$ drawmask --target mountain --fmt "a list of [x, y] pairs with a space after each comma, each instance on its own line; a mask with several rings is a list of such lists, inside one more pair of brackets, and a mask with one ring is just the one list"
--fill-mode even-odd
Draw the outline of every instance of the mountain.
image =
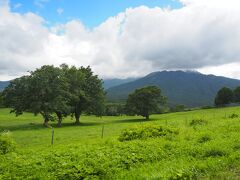
[[4, 88], [8, 86], [9, 82], [10, 81], [0, 81], [0, 90], [1, 92]]
[[104, 82], [103, 85], [105, 89], [106, 89], [116, 86], [126, 83], [136, 80], [136, 78], [128, 78], [126, 79], [106, 79], [102, 81]]
[[234, 88], [240, 85], [240, 80], [232, 79], [224, 77], [217, 76], [211, 75], [205, 75], [197, 72], [189, 71], [164, 71], [160, 72], [155, 72], [148, 75], [144, 77], [131, 82], [116, 86], [108, 89], [107, 92], [107, 96], [108, 100], [113, 102], [120, 101], [125, 101], [129, 93], [133, 92], [135, 89], [140, 88], [145, 86], [154, 85], [158, 86], [162, 90], [163, 94], [167, 97], [170, 104], [182, 104], [188, 107], [196, 107], [213, 105], [216, 94], [219, 89], [225, 86], [230, 88]]

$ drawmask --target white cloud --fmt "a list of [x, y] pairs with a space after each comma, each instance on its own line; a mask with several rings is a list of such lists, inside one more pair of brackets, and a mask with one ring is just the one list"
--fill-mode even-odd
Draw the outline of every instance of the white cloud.
[[58, 8], [57, 11], [57, 12], [60, 16], [64, 11], [64, 9], [62, 8]]
[[34, 4], [39, 7], [42, 8], [43, 8], [45, 4], [49, 2], [51, 0], [34, 0]]
[[13, 5], [13, 9], [17, 9], [23, 6], [22, 5], [21, 3], [18, 3]]
[[21, 75], [28, 70], [31, 70], [44, 64], [51, 64], [58, 65], [62, 63], [66, 63], [78, 66], [85, 66], [90, 65], [94, 70], [98, 74], [102, 77], [122, 77], [141, 76], [156, 70], [195, 69], [205, 73], [211, 73], [219, 75], [225, 75], [231, 77], [240, 78], [240, 72], [237, 68], [240, 64], [240, 9], [239, 2], [235, 0], [190, 0], [180, 0], [185, 4], [182, 8], [173, 10], [169, 9], [154, 8], [150, 8], [143, 6], [135, 8], [130, 8], [114, 17], [111, 17], [97, 27], [91, 30], [87, 29], [79, 20], [72, 20], [67, 23], [48, 28], [43, 25], [45, 20], [39, 16], [32, 13], [22, 14], [14, 13], [10, 11], [6, 1], [0, 0], [1, 4], [0, 13], [0, 35], [1, 39], [0, 44], [0, 79], [8, 77]]
[[220, 76], [224, 76], [233, 78], [238, 79], [240, 79], [240, 63], [229, 63], [231, 64], [226, 64], [218, 66], [206, 67], [199, 69], [197, 70], [200, 72], [206, 74], [214, 74]]

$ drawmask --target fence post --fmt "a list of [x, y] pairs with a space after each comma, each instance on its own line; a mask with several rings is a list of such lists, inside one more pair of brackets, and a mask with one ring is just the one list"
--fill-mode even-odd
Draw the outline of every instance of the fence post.
[[102, 126], [102, 133], [101, 138], [103, 138], [104, 134], [104, 123]]
[[52, 134], [51, 145], [55, 144], [54, 143], [54, 128], [52, 126]]

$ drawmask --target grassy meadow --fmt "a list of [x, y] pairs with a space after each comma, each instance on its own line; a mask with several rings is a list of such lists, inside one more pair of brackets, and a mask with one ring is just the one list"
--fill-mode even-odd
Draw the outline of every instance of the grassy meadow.
[[[132, 116], [107, 117], [83, 116], [81, 119], [81, 125], [75, 126], [71, 117], [64, 119], [62, 127], [56, 127], [56, 122], [51, 122], [54, 129], [54, 145], [51, 145], [51, 137], [52, 129], [42, 127], [43, 120], [41, 116], [34, 116], [30, 113], [26, 113], [16, 118], [14, 114], [9, 114], [10, 109], [0, 109], [0, 132], [4, 132], [9, 131], [11, 137], [16, 143], [16, 147], [13, 151], [0, 155], [0, 179], [181, 179], [204, 178], [240, 178], [240, 107], [231, 107], [231, 108], [197, 110], [192, 111], [155, 115], [150, 115], [150, 120], [146, 121], [142, 117]], [[142, 132], [141, 128], [148, 125], [159, 126], [166, 128], [174, 129], [177, 133], [160, 136], [152, 136], [155, 132], [145, 137], [141, 138], [129, 139], [125, 141], [119, 141], [119, 137], [126, 128], [131, 135], [136, 135], [131, 128], [135, 127], [137, 133]], [[104, 134], [102, 139], [102, 129]]]

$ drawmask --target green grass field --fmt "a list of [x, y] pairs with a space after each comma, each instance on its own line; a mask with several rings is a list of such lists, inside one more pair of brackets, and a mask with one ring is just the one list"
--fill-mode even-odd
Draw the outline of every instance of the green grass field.
[[[100, 118], [92, 116], [83, 116], [81, 120], [82, 122], [80, 126], [74, 126], [73, 121], [69, 118], [64, 119], [63, 126], [59, 128], [55, 126], [56, 122], [52, 123], [55, 134], [53, 147], [51, 144], [51, 137], [52, 129], [42, 127], [42, 117], [27, 113], [16, 118], [13, 114], [9, 114], [9, 109], [0, 109], [0, 132], [6, 131], [10, 131], [13, 139], [16, 143], [16, 149], [12, 152], [6, 154], [0, 155], [0, 179], [113, 179], [162, 179], [207, 178], [240, 178], [240, 106], [231, 108], [213, 109], [199, 110], [150, 116], [151, 120], [147, 121], [140, 117], [120, 116], [122, 117], [104, 117]], [[176, 129], [179, 133], [173, 135], [120, 142], [118, 138], [123, 130], [136, 126], [141, 127], [149, 124]], [[104, 134], [102, 139], [102, 128], [104, 124]], [[234, 114], [239, 115], [239, 117], [230, 117]]]

